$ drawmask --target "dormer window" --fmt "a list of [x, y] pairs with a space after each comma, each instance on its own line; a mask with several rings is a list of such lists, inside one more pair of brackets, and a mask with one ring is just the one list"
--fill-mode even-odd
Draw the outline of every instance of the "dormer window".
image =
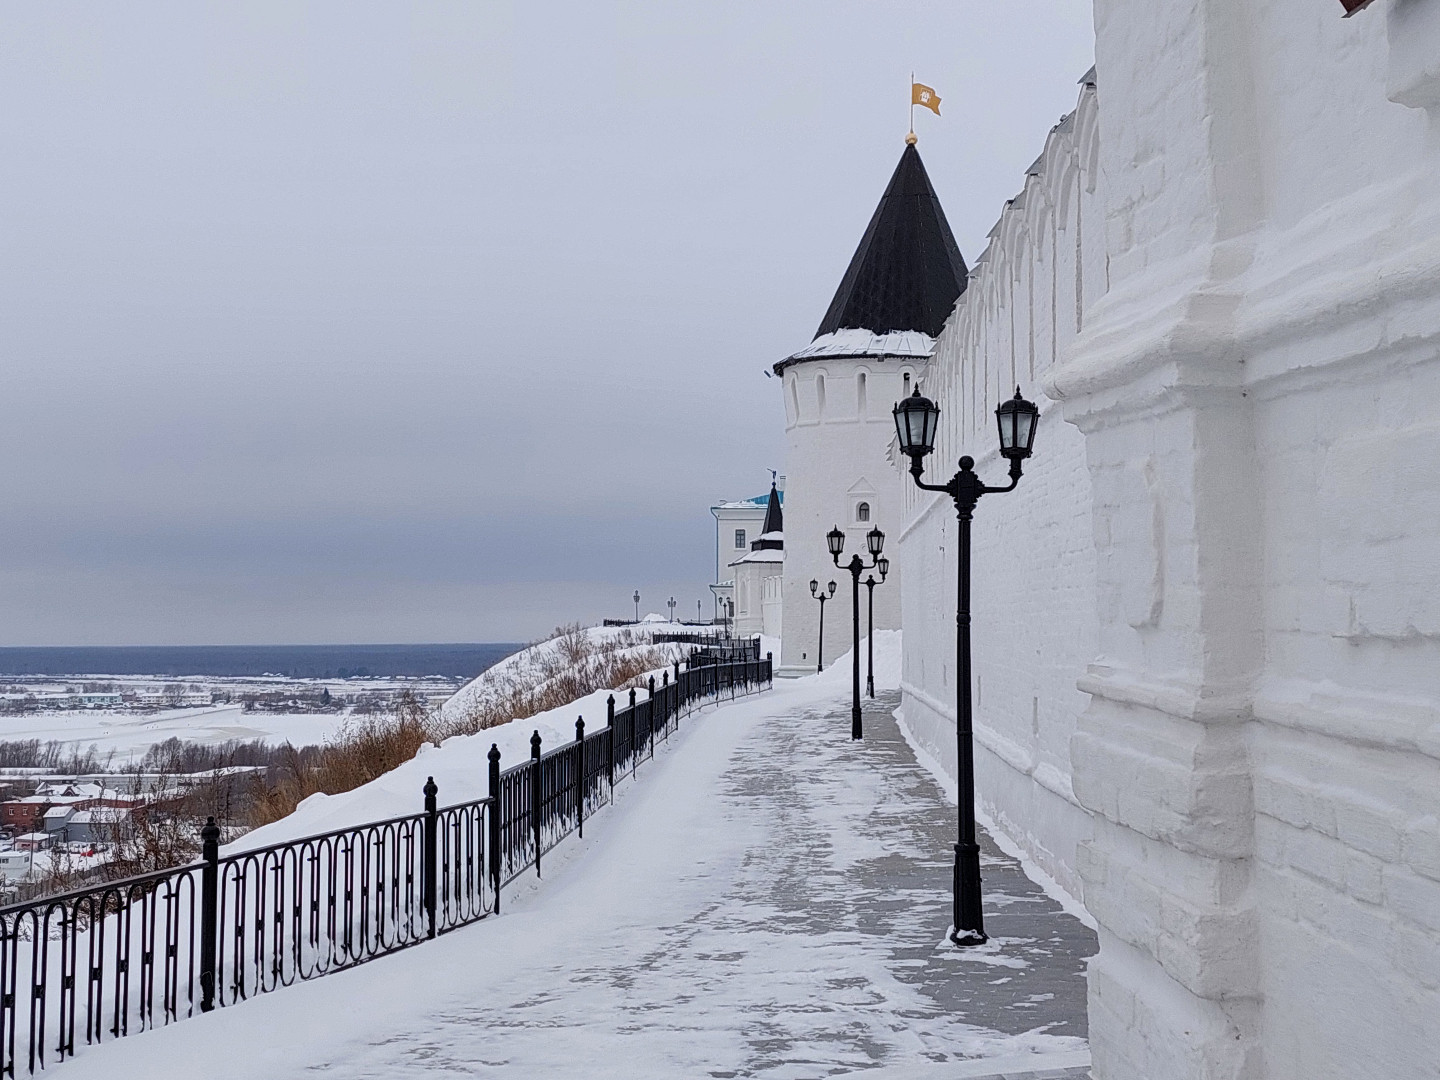
[[866, 502], [859, 502], [856, 507], [856, 522], [870, 522], [870, 505]]

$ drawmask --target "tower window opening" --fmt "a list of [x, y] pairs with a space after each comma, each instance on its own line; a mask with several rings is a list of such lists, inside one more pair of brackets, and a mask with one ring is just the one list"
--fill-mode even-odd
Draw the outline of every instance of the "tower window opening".
[[903, 374], [903, 385], [904, 395], [909, 396], [911, 385], [911, 375], [908, 371]]
[[734, 535], [734, 546], [738, 549], [744, 548], [746, 543], [746, 529], [736, 529]]
[[856, 507], [856, 518], [857, 522], [868, 522], [870, 519], [870, 505], [866, 502], [859, 502]]
[[859, 416], [863, 419], [866, 415], [868, 411], [867, 374], [864, 372], [860, 372], [857, 377], [857, 400]]
[[816, 377], [816, 388], [818, 409], [821, 417], [825, 416], [826, 400], [825, 375], [819, 373]]

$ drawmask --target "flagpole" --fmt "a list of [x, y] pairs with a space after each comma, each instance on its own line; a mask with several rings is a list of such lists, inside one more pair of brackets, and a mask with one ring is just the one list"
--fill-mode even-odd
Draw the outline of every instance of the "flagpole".
[[914, 73], [912, 69], [911, 78], [911, 98], [909, 110], [909, 133], [914, 135], [913, 122], [914, 96]]

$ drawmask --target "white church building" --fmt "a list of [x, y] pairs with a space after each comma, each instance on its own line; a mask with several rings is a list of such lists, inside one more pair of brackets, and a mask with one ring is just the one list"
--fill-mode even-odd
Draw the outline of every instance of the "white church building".
[[[929, 479], [946, 480], [964, 453], [990, 484], [1002, 481], [993, 410], [1018, 387], [1041, 408], [1035, 452], [1015, 493], [982, 499], [974, 515], [974, 683], [977, 795], [984, 815], [1082, 903], [1097, 924], [1101, 949], [1089, 968], [1089, 1032], [1096, 1080], [1396, 1080], [1440, 1076], [1440, 0], [1095, 0], [1096, 64], [1058, 124], [967, 271], [914, 145], [908, 146], [814, 342], [778, 363], [789, 441], [783, 581], [783, 663], [791, 672], [814, 670], [818, 610], [807, 583], [839, 579], [823, 537], [839, 524], [850, 552], [878, 524], [894, 569], [876, 594], [876, 626], [905, 630], [901, 721], [916, 746], [947, 770], [955, 769], [955, 509], [947, 497], [917, 490], [896, 455], [890, 407], [917, 383], [943, 410]], [[823, 651], [827, 663], [847, 647], [848, 589], [839, 590]]]

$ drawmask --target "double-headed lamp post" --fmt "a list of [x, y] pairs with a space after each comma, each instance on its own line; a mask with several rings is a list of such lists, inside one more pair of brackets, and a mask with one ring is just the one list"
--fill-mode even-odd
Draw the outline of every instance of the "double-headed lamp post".
[[876, 561], [876, 567], [880, 573], [880, 581], [876, 582], [873, 575], [868, 575], [865, 582], [868, 594], [867, 613], [868, 624], [867, 631], [867, 693], [870, 698], [874, 699], [873, 662], [873, 591], [875, 586], [884, 582], [888, 575], [889, 559], [881, 555]]
[[639, 605], [641, 597], [639, 592], [637, 589], [633, 595], [633, 600], [635, 607], [635, 620], [638, 625], [639, 622]]
[[817, 675], [823, 668], [823, 626], [824, 606], [827, 600], [833, 597], [836, 590], [836, 584], [833, 580], [828, 583], [828, 592], [819, 590], [819, 584], [816, 579], [812, 579], [809, 584], [812, 596], [817, 598], [820, 603], [820, 610], [819, 631], [817, 647]]
[[675, 615], [676, 601], [672, 595], [668, 602], [670, 613], [670, 621], [673, 625], [675, 621]]
[[[877, 568], [883, 549], [885, 537], [883, 532], [874, 526], [866, 535], [867, 549], [872, 561], [867, 565], [860, 554], [853, 554], [849, 562], [842, 567], [852, 574], [852, 622], [853, 638], [852, 661], [852, 741], [863, 738], [860, 694], [859, 617], [858, 613], [860, 576], [864, 571]], [[827, 535], [827, 547], [836, 566], [841, 567], [840, 558], [844, 548], [846, 535], [837, 525]]]
[[923, 483], [924, 457], [934, 450], [940, 409], [917, 389], [893, 408], [900, 451], [910, 457], [910, 471], [919, 489], [944, 492], [953, 498], [959, 519], [957, 625], [957, 770], [959, 827], [954, 872], [953, 942], [958, 946], [981, 945], [988, 939], [983, 928], [979, 850], [976, 840], [971, 688], [970, 599], [971, 523], [975, 507], [981, 495], [1013, 491], [1022, 475], [1022, 461], [1031, 454], [1039, 410], [1016, 389], [1015, 396], [997, 407], [1001, 455], [1010, 461], [1010, 483], [1002, 487], [985, 486], [973, 470], [974, 460], [967, 455], [959, 458], [959, 471], [944, 486]]

